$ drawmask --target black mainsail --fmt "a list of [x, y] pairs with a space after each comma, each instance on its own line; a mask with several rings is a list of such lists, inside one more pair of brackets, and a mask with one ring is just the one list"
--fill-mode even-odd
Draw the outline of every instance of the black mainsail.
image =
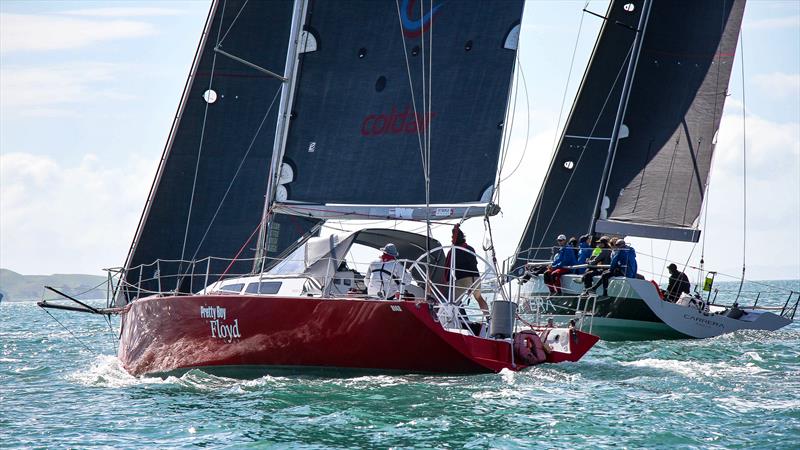
[[[588, 231], [663, 239], [696, 241], [699, 236], [695, 223], [701, 209], [745, 4], [744, 0], [675, 1], [653, 0], [645, 22], [640, 52], [634, 52], [635, 31], [643, 9], [643, 0], [612, 1], [565, 129], [519, 245], [516, 266], [523, 259], [547, 259], [550, 251], [539, 248], [551, 244], [557, 234], [580, 235]], [[621, 132], [615, 146], [609, 146], [627, 65], [632, 63], [634, 68], [630, 93], [623, 111]], [[601, 186], [602, 173], [610, 148], [614, 151], [607, 186]], [[599, 211], [595, 210], [597, 193], [603, 191]]]
[[[430, 204], [458, 204], [488, 201], [495, 180], [510, 83], [516, 56], [516, 46], [523, 5], [521, 0], [487, 3], [474, 0], [457, 2], [401, 0], [381, 1], [364, 0], [341, 2], [310, 1], [304, 28], [314, 37], [315, 50], [302, 53], [299, 62], [299, 80], [283, 162], [293, 168], [295, 179], [285, 185], [284, 204], [417, 205], [426, 203], [422, 150], [428, 135], [431, 157]], [[303, 207], [295, 207], [294, 213], [303, 215]]]

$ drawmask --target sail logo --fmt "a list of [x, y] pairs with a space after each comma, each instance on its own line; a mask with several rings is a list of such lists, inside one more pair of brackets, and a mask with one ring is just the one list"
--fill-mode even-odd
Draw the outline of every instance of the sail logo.
[[410, 105], [406, 105], [405, 110], [399, 112], [396, 106], [391, 106], [391, 111], [387, 114], [371, 114], [366, 116], [363, 120], [361, 126], [361, 136], [375, 136], [391, 134], [415, 134], [419, 132], [423, 132], [429, 127], [432, 120], [436, 117], [437, 113], [430, 111], [427, 115], [415, 114]]
[[427, 13], [418, 19], [412, 19], [415, 15], [415, 11], [421, 8], [415, 8], [416, 0], [403, 0], [400, 9], [400, 17], [404, 35], [409, 38], [415, 38], [420, 37], [423, 33], [427, 32], [431, 25], [436, 14], [443, 4], [437, 5], [428, 9]]

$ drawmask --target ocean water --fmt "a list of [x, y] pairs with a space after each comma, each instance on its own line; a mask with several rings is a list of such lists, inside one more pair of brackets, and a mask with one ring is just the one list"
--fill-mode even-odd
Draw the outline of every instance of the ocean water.
[[[73, 336], [33, 303], [0, 303], [0, 448], [167, 448], [190, 447], [235, 448], [337, 448], [344, 447], [589, 448], [612, 447], [651, 448], [800, 448], [800, 322], [776, 332], [741, 332], [712, 339], [598, 344], [581, 362], [539, 366], [523, 372], [472, 376], [372, 376], [333, 378], [305, 377], [267, 377], [246, 381], [219, 378], [195, 370], [175, 379], [131, 378], [115, 359], [115, 342], [107, 324], [98, 317], [54, 311], [53, 315], [73, 332]], [[783, 306], [785, 293], [763, 294], [758, 304]], [[772, 282], [800, 292], [800, 281]]]

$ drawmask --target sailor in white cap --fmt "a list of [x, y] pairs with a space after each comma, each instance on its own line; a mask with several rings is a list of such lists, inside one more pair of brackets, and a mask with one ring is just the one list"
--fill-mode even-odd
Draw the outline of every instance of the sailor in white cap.
[[393, 299], [402, 286], [409, 284], [414, 280], [410, 274], [397, 259], [400, 255], [396, 246], [392, 243], [388, 243], [383, 247], [379, 249], [383, 252], [378, 260], [372, 262], [366, 275], [364, 280], [367, 287], [367, 295], [373, 297], [378, 297], [384, 299]]
[[560, 279], [563, 274], [572, 273], [572, 266], [577, 265], [577, 258], [576, 253], [572, 247], [567, 246], [567, 239], [564, 234], [560, 234], [557, 238], [558, 246], [553, 260], [543, 275], [544, 281], [550, 291], [551, 295], [556, 295], [561, 293], [561, 286]]

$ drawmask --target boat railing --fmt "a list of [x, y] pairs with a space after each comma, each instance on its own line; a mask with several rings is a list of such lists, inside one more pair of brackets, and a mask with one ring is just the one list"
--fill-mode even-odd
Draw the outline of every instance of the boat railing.
[[[459, 286], [455, 276], [447, 276], [457, 272], [459, 258], [464, 258], [470, 255], [487, 268], [494, 267], [490, 262], [475, 252], [460, 246], [439, 246], [420, 256], [415, 260], [401, 260], [424, 290], [425, 300], [430, 303], [445, 328], [459, 328], [473, 335], [478, 334], [472, 324], [486, 324], [489, 311], [467, 305], [470, 300], [486, 281], [497, 282], [497, 276], [493, 270], [486, 270], [482, 273], [478, 272], [469, 284]], [[445, 264], [437, 264], [431, 256], [443, 253], [449, 253], [450, 257], [446, 259]], [[500, 289], [500, 296], [506, 297], [505, 293]], [[434, 279], [437, 275], [440, 279]]]
[[511, 286], [515, 286], [510, 295], [518, 304], [518, 314], [523, 323], [534, 327], [553, 326], [554, 316], [559, 316], [563, 322], [557, 324], [567, 326], [571, 320], [575, 321], [574, 326], [580, 330], [591, 333], [594, 317], [596, 313], [598, 296], [593, 293], [588, 294], [570, 295], [560, 294], [555, 296], [547, 292], [534, 290], [524, 279], [524, 275], [518, 277], [512, 274], [507, 276], [509, 281], [519, 279], [520, 283], [507, 283]]
[[[126, 270], [116, 269], [115, 275], [119, 277], [119, 287], [129, 298], [134, 299], [148, 296], [169, 295], [189, 295], [195, 293], [209, 293], [205, 290], [213, 284], [227, 279], [253, 276], [257, 278], [258, 274], [252, 274], [252, 268], [256, 259], [241, 259], [213, 257], [208, 257], [197, 260], [171, 259], [162, 259], [132, 267]], [[315, 282], [312, 278], [302, 275], [297, 275]], [[262, 279], [268, 274], [260, 274]]]

